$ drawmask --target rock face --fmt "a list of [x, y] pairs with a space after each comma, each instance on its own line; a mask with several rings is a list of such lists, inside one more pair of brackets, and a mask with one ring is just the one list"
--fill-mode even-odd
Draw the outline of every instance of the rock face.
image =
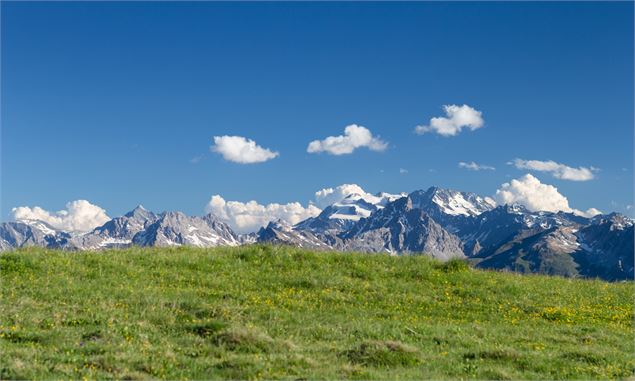
[[281, 220], [278, 220], [274, 222], [270, 222], [266, 227], [260, 229], [257, 235], [257, 242], [289, 245], [308, 249], [327, 250], [332, 249], [333, 245], [329, 243], [325, 236], [318, 233], [314, 233], [310, 231], [302, 230], [297, 230], [287, 223]]
[[433, 187], [408, 194], [354, 194], [324, 209], [321, 214], [292, 226], [283, 221], [275, 221], [253, 233], [238, 235], [228, 225], [211, 214], [200, 217], [186, 215], [180, 212], [153, 213], [140, 206], [120, 217], [116, 217], [87, 234], [71, 234], [57, 230], [42, 221], [30, 220], [0, 223], [0, 251], [29, 246], [77, 250], [93, 250], [134, 245], [163, 247], [186, 245], [201, 247], [228, 246], [257, 243], [285, 244], [309, 249], [391, 253], [395, 255], [429, 255], [438, 259], [465, 258], [478, 267], [529, 273], [540, 273], [572, 277], [597, 277], [609, 280], [634, 279], [634, 221], [616, 213], [588, 218], [568, 213], [532, 212], [519, 205], [495, 205], [493, 200], [470, 193]]
[[186, 245], [200, 247], [229, 246], [236, 246], [240, 244], [239, 237], [233, 232], [229, 226], [210, 214], [203, 217], [190, 217], [180, 212], [165, 212], [158, 216], [157, 220], [135, 235], [132, 240], [133, 244], [141, 246], [157, 246], [162, 247]]
[[[132, 245], [145, 246], [171, 246], [188, 245], [202, 247], [225, 246], [234, 246], [245, 242], [249, 237], [240, 237], [225, 223], [210, 214], [202, 217], [190, 217], [180, 212], [167, 212], [157, 215], [139, 206], [127, 214], [113, 219], [85, 234], [72, 235], [59, 231], [40, 221], [16, 222], [11, 222], [0, 224], [0, 250], [7, 250], [20, 247], [33, 246], [74, 250], [95, 250], [122, 247], [127, 247]], [[255, 237], [251, 237], [251, 242], [255, 242]]]
[[479, 267], [486, 268], [502, 269], [525, 273], [538, 273], [574, 277], [579, 275], [578, 268], [579, 266], [573, 255], [580, 249], [575, 233], [576, 229], [572, 227], [560, 226], [538, 231], [534, 230], [522, 230], [509, 241], [492, 251], [481, 253], [474, 257]]
[[131, 245], [134, 236], [145, 229], [157, 220], [158, 216], [140, 206], [134, 209], [123, 216], [114, 218], [103, 225], [86, 234], [74, 238], [73, 243], [78, 247], [85, 249], [98, 249], [107, 248], [126, 247]]
[[414, 207], [422, 209], [438, 222], [444, 225], [450, 230], [458, 230], [462, 225], [466, 221], [483, 213], [491, 210], [496, 207], [496, 203], [490, 198], [486, 197], [482, 197], [473, 193], [463, 192], [435, 187], [432, 187], [425, 191], [421, 190], [412, 192], [408, 196], [412, 199]]
[[511, 241], [518, 236], [526, 236], [558, 226], [578, 226], [582, 223], [589, 223], [588, 219], [564, 213], [536, 212], [531, 212], [521, 205], [503, 205], [482, 213], [475, 217], [465, 221], [457, 232], [463, 243], [466, 251], [472, 255], [476, 255], [480, 253], [488, 253], [499, 248], [503, 244]]
[[634, 279], [634, 230], [633, 221], [618, 214], [612, 214], [607, 216], [600, 216], [593, 219], [592, 224], [579, 230], [577, 235], [581, 250], [575, 257], [580, 264], [580, 274], [589, 277], [598, 277], [611, 280]]
[[406, 195], [398, 194], [380, 193], [376, 195], [360, 194], [354, 194], [349, 195], [341, 201], [328, 206], [317, 216], [313, 217], [301, 222], [294, 227], [296, 230], [309, 231], [315, 233], [337, 233], [345, 231], [351, 228], [362, 218], [367, 218], [374, 212], [383, 208], [389, 203]]
[[351, 229], [341, 236], [345, 239], [345, 246], [348, 250], [397, 253], [425, 253], [442, 260], [465, 257], [459, 238], [446, 230], [420, 208], [416, 208], [412, 198], [408, 196], [389, 203], [386, 207], [367, 218], [361, 220]]
[[0, 224], [0, 250], [9, 250], [15, 248], [34, 246], [52, 248], [65, 248], [69, 247], [70, 235], [66, 233], [57, 231], [49, 225], [41, 221], [36, 221], [31, 220], [22, 222], [8, 222]]
[[468, 231], [470, 226], [477, 217], [486, 212], [493, 210], [496, 206], [495, 201], [487, 197], [482, 197], [473, 193], [463, 192], [435, 187], [432, 187], [427, 190], [419, 190], [411, 193], [407, 196], [412, 199], [413, 207], [421, 209], [425, 212], [445, 229], [450, 232], [460, 237], [466, 229]]

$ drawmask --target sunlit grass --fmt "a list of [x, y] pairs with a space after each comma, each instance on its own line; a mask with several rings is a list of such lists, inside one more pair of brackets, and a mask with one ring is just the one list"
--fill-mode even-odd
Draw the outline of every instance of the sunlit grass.
[[2, 305], [0, 328], [0, 379], [84, 378], [245, 379], [420, 379], [424, 378], [539, 379], [621, 379], [634, 374], [633, 284], [476, 271], [457, 261], [444, 264], [424, 257], [391, 257], [384, 255], [317, 253], [286, 247], [252, 246], [237, 248], [199, 249], [138, 249], [73, 253], [32, 249], [0, 254]]

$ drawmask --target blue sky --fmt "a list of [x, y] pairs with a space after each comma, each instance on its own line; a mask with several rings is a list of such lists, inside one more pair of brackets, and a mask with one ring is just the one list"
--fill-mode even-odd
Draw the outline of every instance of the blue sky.
[[[140, 203], [152, 210], [181, 210], [190, 214], [202, 214], [211, 196], [218, 193], [228, 200], [307, 204], [317, 190], [352, 182], [371, 192], [406, 192], [435, 185], [492, 196], [502, 184], [530, 173], [568, 198], [571, 208], [633, 213], [625, 207], [633, 203], [633, 2], [585, 3], [151, 3], [12, 3], [2, 2], [2, 220], [10, 220], [12, 207], [36, 205], [55, 212], [72, 200], [85, 199], [105, 209], [110, 216], [120, 215]], [[308, 142], [342, 134], [350, 124], [362, 125], [388, 146], [381, 152], [361, 147], [350, 154], [307, 153]], [[444, 115], [443, 105], [467, 105], [482, 113], [483, 127], [446, 137], [433, 132], [417, 135], [414, 128]], [[280, 155], [263, 163], [239, 165], [210, 150], [214, 136], [243, 136]], [[556, 162], [574, 168], [594, 168], [591, 181], [573, 181], [554, 177], [554, 172], [532, 171], [506, 164], [515, 158]], [[496, 170], [471, 171], [457, 166], [462, 161], [494, 166]]]

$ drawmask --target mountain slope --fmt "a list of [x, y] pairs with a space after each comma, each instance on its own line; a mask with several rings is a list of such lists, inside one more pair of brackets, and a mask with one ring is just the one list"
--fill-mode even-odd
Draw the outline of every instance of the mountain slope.
[[578, 265], [572, 255], [578, 251], [580, 246], [575, 235], [576, 229], [571, 227], [555, 227], [545, 230], [524, 230], [513, 238], [490, 253], [476, 256], [477, 266], [482, 268], [503, 269], [525, 273], [536, 273], [574, 277], [579, 276]]
[[86, 234], [80, 236], [74, 237], [73, 242], [76, 246], [85, 249], [94, 249], [118, 247], [125, 247], [130, 245], [134, 236], [146, 228], [157, 220], [158, 216], [140, 206], [134, 209], [123, 216], [114, 218], [103, 225]]
[[[282, 244], [303, 248], [307, 248], [321, 250], [325, 250], [332, 249], [332, 242], [331, 245], [323, 234], [316, 233], [299, 229], [294, 229], [291, 225], [281, 220], [271, 222], [265, 227], [260, 229], [257, 235], [257, 242], [263, 243]], [[331, 240], [337, 239], [334, 236]]]
[[300, 230], [309, 231], [315, 233], [323, 233], [327, 232], [336, 233], [350, 229], [354, 224], [362, 218], [367, 218], [374, 212], [382, 208], [389, 203], [406, 195], [403, 194], [396, 195], [382, 192], [376, 195], [362, 194], [355, 193], [349, 195], [342, 200], [326, 207], [318, 216], [310, 218], [295, 225], [296, 230]]
[[29, 220], [18, 222], [10, 222], [0, 223], [0, 250], [8, 250], [21, 247], [34, 246], [50, 248], [64, 248], [68, 246], [71, 238], [69, 234], [55, 230], [54, 228], [42, 221]]
[[468, 258], [479, 267], [576, 277], [599, 277], [609, 280], [634, 279], [633, 220], [618, 214], [604, 215], [588, 218], [569, 213], [533, 212], [520, 205], [496, 205], [491, 199], [467, 192], [432, 187], [426, 190], [418, 190], [406, 195], [354, 193], [327, 207], [317, 216], [291, 226], [283, 221], [273, 222], [253, 233], [238, 235], [228, 225], [211, 214], [201, 217], [192, 217], [179, 212], [153, 213], [140, 206], [121, 217], [116, 217], [90, 232], [69, 234], [55, 229], [42, 221], [28, 220], [0, 224], [0, 251], [29, 246], [75, 250], [96, 250], [132, 246], [175, 246], [186, 245], [205, 247], [247, 245], [260, 242], [289, 245], [320, 250], [379, 252], [394, 254], [425, 254], [439, 259]]
[[239, 245], [239, 238], [231, 229], [227, 224], [219, 220], [211, 214], [201, 217], [190, 217], [180, 212], [165, 212], [160, 215], [155, 222], [151, 224], [145, 229], [139, 232], [133, 237], [132, 241], [135, 245], [144, 246], [159, 246], [157, 247], [188, 245], [198, 247], [231, 246], [235, 246]]
[[577, 234], [581, 249], [576, 258], [580, 265], [580, 274], [584, 276], [597, 277], [610, 280], [629, 279], [634, 279], [634, 239], [635, 235], [633, 221], [618, 214], [612, 214], [607, 216], [599, 216], [595, 218], [592, 224], [581, 229]]
[[460, 240], [454, 235], [445, 230], [421, 209], [414, 207], [412, 198], [408, 196], [389, 203], [386, 207], [361, 220], [341, 237], [345, 239], [344, 247], [349, 250], [397, 253], [425, 253], [442, 260], [464, 257]]

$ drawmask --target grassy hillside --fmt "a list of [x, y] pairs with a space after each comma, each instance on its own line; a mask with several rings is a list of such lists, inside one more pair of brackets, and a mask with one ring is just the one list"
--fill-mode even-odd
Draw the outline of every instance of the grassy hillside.
[[420, 379], [424, 378], [549, 379], [627, 378], [634, 373], [633, 284], [486, 272], [469, 269], [461, 262], [438, 263], [427, 258], [309, 252], [291, 248], [252, 246], [240, 248], [198, 249], [136, 249], [100, 252], [67, 253], [35, 249], [0, 254], [2, 306], [0, 314], [0, 378], [124, 378], [207, 379], [211, 378], [272, 379]]

